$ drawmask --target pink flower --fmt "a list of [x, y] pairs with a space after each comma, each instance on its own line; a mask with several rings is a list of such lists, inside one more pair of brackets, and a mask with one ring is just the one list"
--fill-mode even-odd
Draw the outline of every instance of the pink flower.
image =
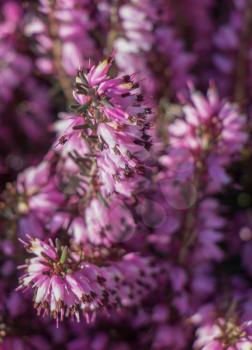
[[[97, 24], [92, 17], [94, 15], [93, 10], [93, 6], [84, 0], [78, 1], [65, 1], [57, 0], [52, 4], [47, 0], [40, 0], [39, 12], [33, 11], [27, 11], [27, 24], [25, 28], [26, 35], [35, 42], [36, 63], [41, 72], [48, 74], [54, 71], [53, 59], [50, 57], [53, 51], [54, 40], [58, 40], [60, 44], [61, 54], [61, 59], [60, 63], [62, 67], [69, 75], [73, 75], [80, 65], [88, 66], [88, 59], [99, 54], [97, 50], [97, 45], [91, 33], [95, 29]], [[48, 23], [48, 18], [57, 24], [57, 31], [54, 37], [51, 33], [51, 22]], [[97, 16], [100, 16], [99, 11], [97, 8]]]
[[59, 180], [55, 174], [52, 166], [45, 160], [35, 167], [31, 167], [27, 169], [22, 173], [19, 174], [17, 181], [17, 197], [16, 210], [20, 218], [19, 223], [19, 228], [22, 234], [36, 233], [40, 238], [41, 236], [40, 232], [44, 232], [44, 226], [51, 220], [51, 216], [64, 201], [64, 196], [59, 189]]
[[95, 311], [96, 307], [103, 304], [104, 293], [103, 282], [103, 277], [99, 273], [96, 267], [92, 264], [86, 264], [82, 266], [75, 266], [70, 257], [67, 257], [67, 248], [60, 247], [56, 248], [52, 242], [46, 243], [36, 238], [30, 240], [29, 244], [24, 243], [28, 251], [36, 256], [30, 259], [27, 265], [23, 266], [27, 271], [20, 279], [20, 288], [26, 288], [31, 287], [35, 290], [34, 303], [39, 315], [44, 309], [44, 315], [49, 314], [58, 321], [65, 317], [74, 316], [79, 321], [81, 311], [89, 313]]
[[[150, 158], [149, 150], [151, 146], [151, 136], [149, 130], [151, 125], [152, 113], [151, 108], [145, 103], [144, 98], [140, 93], [134, 75], [111, 78], [110, 71], [112, 63], [112, 59], [110, 58], [103, 61], [96, 66], [92, 66], [87, 72], [83, 71], [79, 71], [76, 81], [76, 88], [74, 92], [74, 96], [77, 102], [75, 109], [75, 114], [68, 116], [63, 116], [64, 119], [55, 127], [59, 130], [59, 144], [62, 144], [62, 151], [70, 142], [74, 154], [81, 151], [80, 156], [88, 158], [89, 156], [91, 162], [96, 163], [96, 175], [100, 181], [100, 189], [103, 195], [108, 195], [115, 191], [130, 195], [133, 189], [129, 192], [130, 185], [125, 191], [122, 184], [126, 182], [131, 182], [130, 178], [134, 178], [135, 186], [137, 188], [138, 180], [138, 176], [143, 174], [148, 171], [148, 162]], [[77, 137], [87, 144], [87, 150], [81, 149], [77, 149]], [[92, 150], [92, 156], [88, 149]], [[86, 157], [85, 153], [90, 153]]]
[[[184, 44], [172, 24], [174, 13], [174, 4], [163, 1], [153, 2], [149, 0], [140, 1], [136, 0], [122, 3], [119, 9], [119, 18], [122, 29], [122, 33], [117, 37], [114, 43], [114, 47], [116, 51], [116, 62], [119, 68], [127, 74], [140, 71], [142, 78], [141, 85], [146, 93], [151, 96], [158, 97], [163, 97], [172, 96], [179, 90], [186, 86], [186, 82], [189, 78], [189, 71], [194, 60], [194, 55], [185, 50]], [[177, 3], [176, 6], [181, 6]]]
[[[208, 183], [208, 191], [218, 191], [222, 186], [230, 182], [230, 178], [227, 174], [226, 169], [234, 158], [238, 156], [247, 139], [247, 135], [245, 131], [245, 116], [240, 114], [236, 106], [219, 98], [218, 94], [214, 86], [210, 86], [206, 97], [196, 90], [191, 86], [190, 91], [190, 102], [184, 100], [183, 113], [183, 117], [177, 119], [169, 126], [170, 142], [172, 147], [180, 151], [186, 150], [189, 154], [187, 158], [188, 169], [192, 170], [196, 165], [202, 169], [202, 173]], [[188, 172], [187, 176], [189, 178], [193, 175]]]
[[134, 233], [135, 227], [135, 223], [133, 219], [132, 215], [125, 205], [121, 200], [111, 200], [109, 205], [105, 206], [100, 200], [94, 198], [90, 203], [88, 207], [85, 212], [86, 232], [88, 239], [88, 241], [98, 245], [101, 244], [110, 245], [111, 242], [118, 243], [126, 241], [132, 237]]
[[[26, 289], [30, 288], [34, 289], [34, 305], [39, 315], [43, 310], [43, 315], [49, 315], [58, 321], [66, 317], [75, 317], [78, 322], [82, 313], [89, 321], [90, 314], [94, 314], [97, 309], [110, 306], [116, 307], [137, 305], [150, 291], [156, 288], [156, 281], [154, 276], [158, 276], [160, 272], [160, 267], [155, 265], [147, 258], [142, 258], [134, 254], [125, 255], [121, 260], [116, 261], [111, 265], [107, 260], [102, 267], [103, 258], [101, 254], [89, 254], [88, 249], [81, 259], [72, 251], [60, 245], [57, 240], [56, 247], [51, 240], [47, 243], [37, 238], [33, 238], [29, 237], [29, 243], [23, 242], [28, 252], [34, 255], [21, 268], [25, 268], [25, 273], [20, 277], [18, 289]], [[96, 260], [99, 264], [95, 265]]]
[[198, 329], [197, 334], [197, 339], [195, 343], [195, 349], [199, 348], [203, 350], [226, 350], [224, 349], [233, 350], [246, 350], [250, 348], [251, 344], [251, 337], [244, 332], [242, 328], [239, 328], [235, 325], [228, 321], [224, 321], [223, 319], [219, 319], [217, 324], [204, 326]]

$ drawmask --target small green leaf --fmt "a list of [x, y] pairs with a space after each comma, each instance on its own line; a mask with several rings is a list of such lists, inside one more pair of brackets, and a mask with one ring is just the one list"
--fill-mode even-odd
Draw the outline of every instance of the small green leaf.
[[66, 246], [65, 246], [62, 251], [60, 261], [61, 264], [64, 264], [67, 258], [68, 251], [68, 247]]
[[85, 124], [87, 125], [82, 124], [84, 125], [77, 125], [73, 127], [73, 130], [88, 129], [89, 127], [89, 125]]

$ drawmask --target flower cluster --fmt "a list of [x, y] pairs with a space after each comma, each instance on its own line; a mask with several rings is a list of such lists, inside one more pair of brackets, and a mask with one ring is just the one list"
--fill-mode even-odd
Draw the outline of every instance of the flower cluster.
[[[74, 74], [76, 70], [81, 64], [85, 64], [84, 60], [88, 61], [92, 57], [97, 57], [97, 45], [91, 34], [96, 30], [97, 23], [96, 18], [99, 14], [99, 10], [90, 2], [84, 0], [78, 1], [74, 0], [66, 1], [55, 0], [51, 1], [40, 0], [38, 10], [40, 12], [39, 16], [32, 11], [26, 13], [26, 20], [25, 31], [28, 37], [35, 42], [36, 46], [35, 52], [37, 57], [36, 62], [38, 68], [46, 74], [50, 74], [55, 70], [61, 69], [60, 66], [70, 75]], [[53, 56], [57, 58], [57, 62], [54, 61]]]
[[[87, 240], [95, 244], [104, 244], [108, 245], [112, 242], [122, 242], [126, 240], [134, 233], [135, 223], [130, 208], [134, 202], [134, 197], [147, 186], [151, 174], [150, 159], [151, 140], [152, 110], [146, 102], [139, 90], [135, 75], [112, 77], [110, 75], [112, 59], [108, 59], [91, 68], [86, 72], [82, 70], [78, 72], [74, 93], [74, 97], [77, 103], [73, 105], [74, 113], [69, 115], [65, 113], [55, 127], [58, 133], [58, 138], [55, 144], [55, 148], [63, 161], [59, 161], [58, 168], [65, 174], [67, 183], [71, 179], [75, 178], [78, 184], [71, 190], [80, 192], [86, 206], [78, 208], [79, 218], [70, 224], [70, 231], [79, 242]], [[72, 204], [77, 201], [72, 196], [69, 200]], [[119, 225], [111, 226], [111, 219]]]
[[[173, 96], [175, 92], [184, 87], [189, 76], [189, 71], [193, 61], [193, 55], [186, 51], [178, 34], [172, 25], [175, 16], [174, 11], [173, 4], [168, 4], [161, 0], [154, 3], [148, 0], [142, 1], [130, 1], [126, 4], [123, 4], [118, 10], [118, 20], [121, 24], [124, 32], [115, 39], [114, 48], [118, 51], [117, 58], [118, 65], [124, 72], [129, 73], [140, 71], [143, 77], [142, 85], [147, 92], [155, 97], [164, 95]], [[164, 75], [163, 84], [161, 82], [160, 75]], [[166, 84], [169, 80], [169, 85]]]
[[28, 260], [27, 264], [19, 267], [25, 268], [25, 273], [20, 279], [20, 288], [31, 288], [35, 289], [34, 304], [39, 314], [43, 311], [44, 316], [49, 314], [58, 321], [70, 316], [75, 318], [80, 322], [80, 313], [84, 314], [88, 321], [90, 318], [90, 314], [94, 314], [96, 310], [105, 307], [112, 307], [131, 306], [137, 304], [150, 290], [155, 288], [155, 278], [158, 274], [160, 267], [156, 267], [149, 259], [142, 258], [132, 254], [125, 255], [122, 260], [109, 265], [107, 259], [105, 267], [101, 265], [103, 264], [101, 253], [95, 256], [90, 255], [88, 251], [83, 251], [80, 257], [76, 252], [70, 252], [66, 246], [62, 246], [57, 239], [55, 246], [51, 240], [47, 243], [37, 238], [28, 237], [29, 243], [23, 242], [28, 252], [32, 253], [36, 256]]
[[236, 106], [220, 99], [214, 86], [209, 87], [206, 99], [200, 92], [196, 91], [191, 86], [190, 95], [191, 104], [184, 100], [183, 109], [184, 115], [182, 119], [178, 119], [169, 127], [170, 137], [170, 143], [173, 149], [184, 151], [190, 154], [186, 161], [188, 170], [184, 172], [184, 177], [191, 177], [190, 171], [197, 167], [206, 173], [205, 178], [210, 191], [216, 191], [231, 180], [225, 170], [234, 158], [238, 156], [247, 138], [245, 127], [246, 120], [245, 116], [240, 113]]
[[144, 167], [147, 162], [149, 157], [148, 152], [151, 146], [150, 134], [149, 131], [150, 128], [152, 109], [145, 104], [144, 98], [139, 91], [139, 85], [135, 80], [135, 75], [111, 78], [108, 71], [111, 69], [111, 58], [100, 63], [97, 67], [92, 66], [87, 73], [80, 71], [76, 79], [76, 89], [74, 92], [74, 96], [77, 102], [76, 108], [80, 115], [76, 116], [67, 117], [69, 124], [60, 137], [59, 142], [64, 144], [69, 140], [71, 143], [71, 138], [76, 133], [80, 136], [84, 129], [90, 139], [94, 139], [92, 146], [92, 155], [96, 158], [97, 164], [97, 168], [101, 170], [98, 181], [103, 184], [102, 195], [108, 195], [116, 191], [125, 195], [130, 195], [133, 189], [129, 188], [132, 181], [127, 179], [135, 175], [141, 175], [144, 171]]
[[252, 306], [251, 269], [252, 235], [251, 98], [252, 0], [128, 0], [43, 0], [33, 1], [1, 0], [0, 9], [0, 207], [0, 350], [48, 350], [52, 349], [89, 350], [252, 350]]
[[[49, 97], [44, 84], [38, 81], [33, 73], [34, 67], [32, 59], [26, 52], [26, 44], [23, 36], [18, 39], [17, 34], [23, 27], [23, 15], [22, 8], [18, 2], [14, 1], [2, 1], [1, 6], [0, 33], [0, 77], [1, 81], [0, 94], [0, 111], [1, 115], [0, 122], [0, 137], [2, 142], [0, 154], [0, 175], [1, 181], [11, 180], [11, 174], [16, 174], [29, 164], [40, 159], [48, 147], [48, 143], [50, 139], [47, 132], [48, 125], [51, 121], [51, 108], [49, 102]], [[37, 151], [30, 152], [31, 145], [36, 147]]]

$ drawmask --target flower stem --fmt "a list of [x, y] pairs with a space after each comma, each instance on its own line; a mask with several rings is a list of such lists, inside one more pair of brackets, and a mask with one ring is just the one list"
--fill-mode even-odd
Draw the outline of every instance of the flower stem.
[[59, 82], [61, 86], [63, 92], [68, 101], [72, 101], [72, 90], [71, 81], [65, 71], [62, 65], [62, 47], [58, 32], [58, 24], [56, 19], [54, 15], [55, 10], [56, 2], [57, 1], [53, 0], [51, 2], [51, 9], [49, 12], [48, 16], [49, 30], [52, 41], [52, 52], [54, 64], [54, 68]]

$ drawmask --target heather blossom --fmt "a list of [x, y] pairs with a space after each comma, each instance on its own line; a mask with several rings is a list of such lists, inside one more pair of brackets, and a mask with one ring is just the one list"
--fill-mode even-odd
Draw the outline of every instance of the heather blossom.
[[50, 315], [58, 321], [64, 319], [64, 317], [73, 317], [80, 322], [80, 315], [83, 313], [87, 320], [99, 309], [103, 307], [113, 307], [118, 308], [122, 306], [132, 306], [138, 303], [141, 299], [145, 297], [149, 289], [155, 289], [155, 276], [160, 273], [160, 268], [147, 258], [142, 258], [136, 255], [132, 254], [125, 255], [122, 260], [115, 261], [111, 266], [106, 262], [102, 267], [102, 254], [93, 255], [87, 250], [80, 255], [64, 246], [63, 247], [57, 239], [55, 245], [50, 239], [47, 243], [37, 238], [28, 237], [29, 241], [23, 242], [28, 252], [34, 255], [26, 264], [19, 267], [25, 269], [25, 273], [20, 277], [20, 287], [17, 289], [34, 289], [34, 305], [39, 314]]
[[[38, 11], [29, 11], [26, 17], [26, 25], [25, 29], [27, 36], [31, 38], [35, 43], [36, 63], [39, 69], [44, 73], [49, 74], [60, 69], [59, 65], [61, 65], [65, 72], [70, 75], [73, 75], [78, 67], [82, 64], [87, 65], [90, 58], [98, 55], [97, 48], [97, 44], [92, 37], [92, 31], [94, 31], [97, 23], [91, 16], [100, 15], [93, 5], [84, 0], [78, 1], [58, 1], [60, 0], [49, 1], [40, 0], [39, 3]], [[54, 59], [57, 60], [56, 64]], [[60, 52], [56, 51], [60, 49]]]
[[[117, 242], [122, 242], [129, 239], [134, 233], [136, 224], [130, 211], [124, 204], [122, 200], [118, 199], [110, 202], [109, 206], [105, 206], [99, 199], [94, 198], [90, 203], [89, 207], [85, 210], [86, 234], [89, 241], [95, 244], [108, 244], [112, 241]], [[85, 238], [85, 235], [82, 236]]]
[[216, 322], [212, 324], [210, 323], [200, 327], [197, 331], [196, 335], [197, 339], [194, 344], [194, 349], [211, 350], [222, 350], [226, 349], [233, 350], [246, 350], [251, 348], [251, 344], [252, 340], [249, 330], [250, 326], [245, 323], [240, 325], [235, 322], [237, 321], [232, 319], [226, 320], [220, 317]]
[[[190, 76], [190, 69], [194, 60], [193, 54], [186, 51], [178, 33], [171, 24], [174, 22], [173, 4], [161, 0], [156, 2], [155, 4], [148, 0], [138, 1], [133, 0], [122, 4], [119, 9], [117, 16], [122, 28], [120, 35], [114, 40], [114, 47], [117, 53], [116, 58], [116, 62], [121, 70], [129, 74], [140, 71], [142, 78], [141, 84], [148, 95], [156, 97], [170, 96], [174, 96], [174, 92], [185, 88], [186, 82]], [[166, 69], [169, 65], [170, 69]]]
[[20, 282], [22, 287], [32, 286], [36, 291], [34, 302], [39, 314], [44, 308], [44, 314], [49, 313], [55, 318], [63, 320], [64, 316], [68, 317], [70, 315], [75, 316], [78, 321], [81, 308], [87, 312], [94, 310], [98, 305], [103, 303], [102, 299], [106, 297], [102, 295], [103, 291], [102, 283], [103, 278], [97, 274], [96, 268], [87, 264], [86, 268], [84, 268], [83, 272], [75, 271], [78, 266], [74, 268], [74, 262], [67, 262], [67, 247], [56, 248], [51, 241], [48, 244], [36, 238], [31, 240], [30, 243], [24, 243], [29, 251], [36, 256], [30, 259], [29, 264], [24, 266], [27, 270], [26, 274], [21, 278]]
[[[197, 167], [202, 170], [203, 175], [208, 181], [207, 188], [211, 191], [217, 191], [221, 186], [230, 182], [230, 179], [225, 169], [230, 163], [233, 158], [238, 156], [247, 139], [247, 135], [244, 128], [245, 128], [246, 119], [244, 115], [241, 115], [237, 107], [229, 102], [220, 99], [220, 98], [214, 85], [209, 87], [206, 98], [192, 87], [190, 90], [190, 103], [183, 99], [183, 117], [176, 120], [169, 128], [171, 146], [176, 149], [189, 152], [190, 156], [187, 161], [188, 165], [187, 167], [191, 169]], [[187, 177], [190, 178], [191, 174], [187, 171]]]
[[0, 6], [0, 137], [1, 141], [0, 162], [0, 350], [45, 350], [50, 349], [89, 350], [251, 350], [252, 291], [251, 284], [252, 219], [251, 212], [251, 103], [250, 99], [252, 0], [210, 0], [128, 0], [48, 0], [30, 1], [2, 0]]
[[[76, 79], [76, 87], [73, 94], [77, 104], [73, 106], [74, 114], [61, 114], [61, 120], [56, 123], [55, 128], [58, 134], [58, 139], [55, 144], [55, 150], [59, 155], [59, 159], [56, 169], [63, 172], [63, 184], [73, 184], [72, 193], [84, 196], [84, 205], [78, 205], [79, 198], [72, 196], [68, 202], [78, 207], [78, 215], [84, 219], [78, 219], [78, 225], [74, 224], [68, 217], [70, 231], [78, 241], [89, 241], [95, 244], [108, 244], [129, 239], [134, 232], [135, 224], [130, 208], [134, 202], [133, 195], [138, 191], [145, 188], [148, 182], [147, 175], [151, 174], [150, 159], [152, 111], [139, 90], [135, 75], [111, 78], [110, 73], [112, 66], [111, 57], [86, 71], [80, 70]], [[110, 223], [112, 218], [119, 224], [114, 226]]]
[[[107, 195], [115, 190], [126, 195], [129, 189], [127, 185], [126, 179], [139, 174], [143, 174], [145, 165], [149, 157], [148, 152], [151, 145], [149, 129], [151, 125], [151, 108], [146, 105], [143, 97], [138, 90], [139, 85], [135, 80], [135, 75], [112, 78], [109, 75], [112, 63], [110, 59], [102, 61], [98, 66], [92, 66], [86, 74], [84, 71], [79, 71], [76, 81], [76, 89], [74, 92], [74, 96], [77, 102], [76, 111], [78, 114], [64, 117], [69, 121], [65, 131], [59, 123], [60, 133], [59, 143], [64, 145], [73, 138], [77, 134], [85, 140], [89, 139], [89, 148], [91, 143], [96, 149], [95, 153], [91, 154], [90, 158], [92, 161], [92, 156], [96, 158], [97, 165], [100, 181], [104, 181], [106, 186], [101, 190]], [[127, 186], [124, 190], [123, 185]]]
[[57, 211], [58, 206], [64, 204], [64, 196], [59, 189], [59, 180], [55, 174], [52, 166], [45, 160], [36, 167], [30, 167], [18, 176], [17, 183], [16, 203], [15, 203], [17, 215], [19, 216], [18, 224], [19, 226], [20, 234], [30, 234], [32, 231], [42, 235], [44, 230], [44, 226], [48, 223], [52, 214]]
[[[1, 5], [0, 32], [0, 77], [1, 81], [0, 92], [0, 136], [2, 143], [0, 154], [0, 170], [1, 182], [12, 178], [12, 175], [22, 170], [30, 164], [38, 160], [48, 147], [49, 136], [47, 130], [47, 125], [51, 120], [51, 107], [49, 101], [49, 95], [47, 90], [43, 84], [39, 83], [34, 74], [34, 67], [32, 59], [26, 52], [26, 44], [22, 35], [23, 21], [23, 10], [21, 4], [15, 1], [2, 1]], [[30, 152], [30, 148], [31, 144], [36, 146], [36, 152]]]

